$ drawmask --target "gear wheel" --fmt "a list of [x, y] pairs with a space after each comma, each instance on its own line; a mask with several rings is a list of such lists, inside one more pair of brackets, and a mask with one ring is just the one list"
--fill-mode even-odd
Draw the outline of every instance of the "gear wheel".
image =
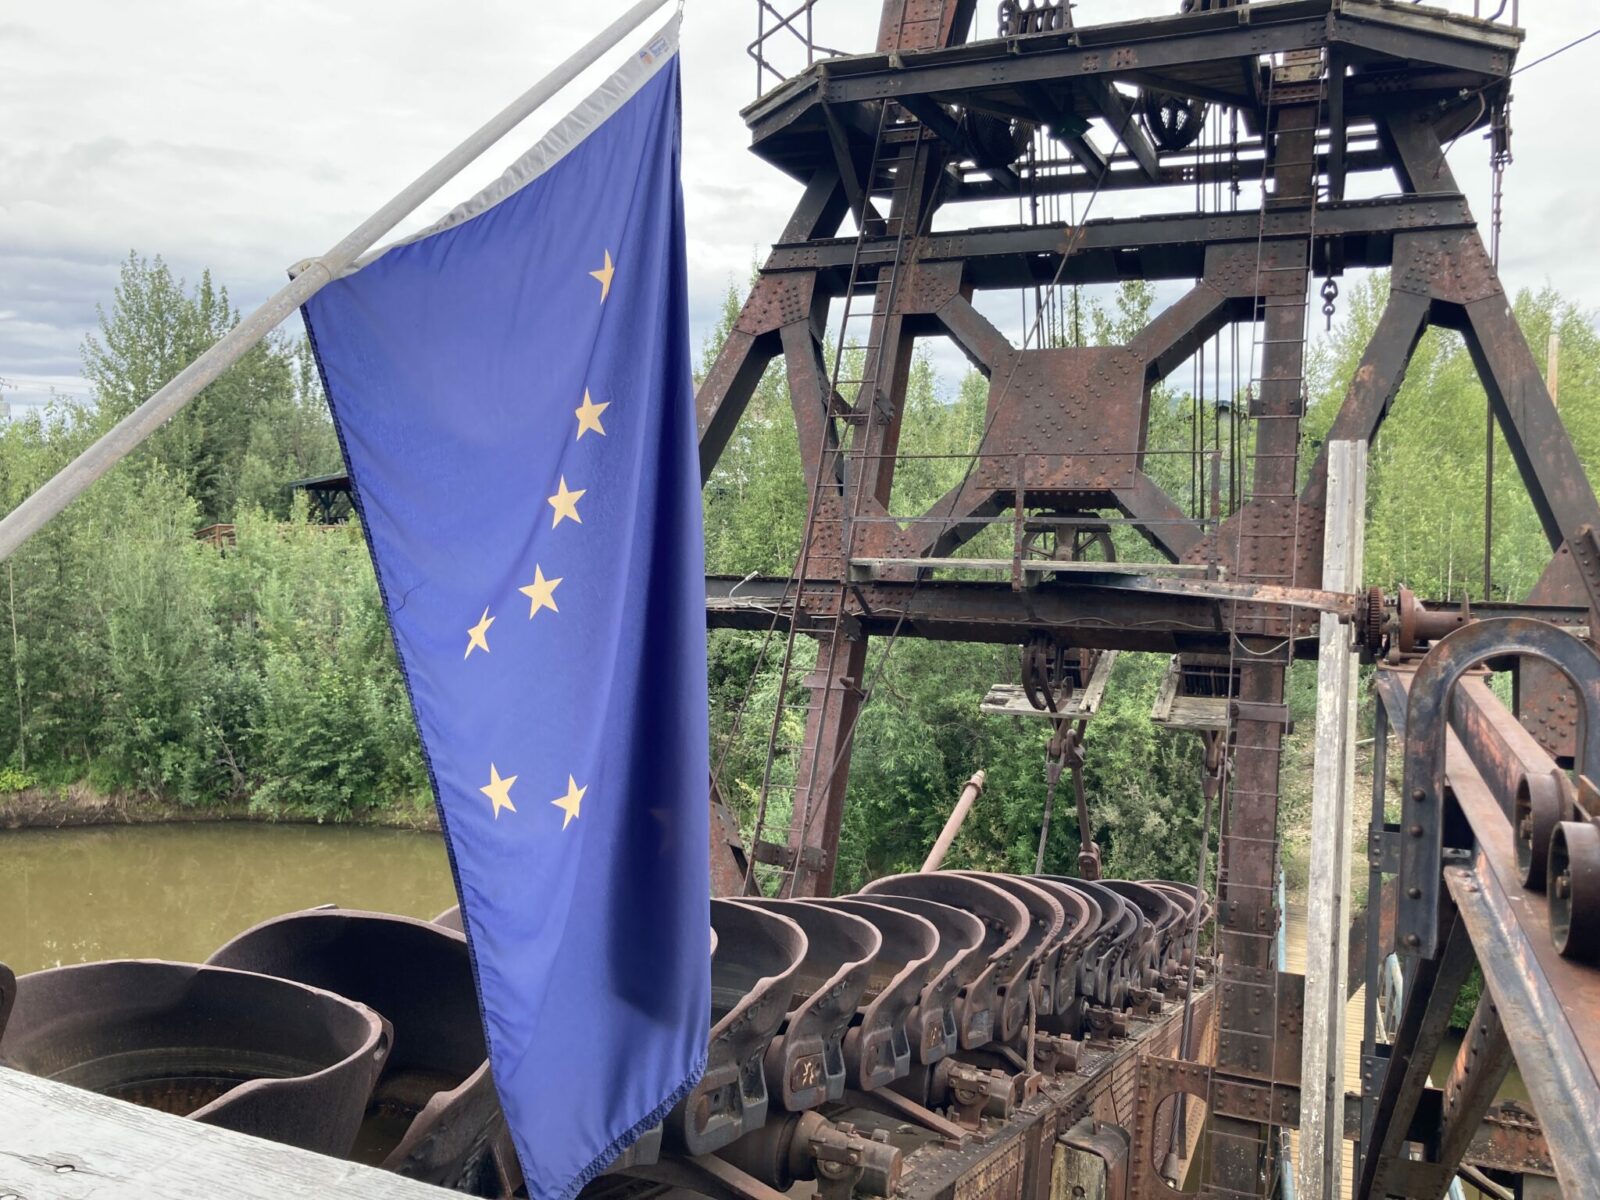
[[1380, 587], [1370, 587], [1367, 592], [1363, 618], [1363, 632], [1364, 645], [1369, 654], [1375, 658], [1381, 654], [1383, 646], [1383, 632], [1385, 612], [1384, 605], [1384, 596]]

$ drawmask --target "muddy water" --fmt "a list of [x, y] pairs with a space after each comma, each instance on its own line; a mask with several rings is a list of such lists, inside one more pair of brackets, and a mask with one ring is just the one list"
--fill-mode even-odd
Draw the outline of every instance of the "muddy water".
[[19, 973], [50, 966], [115, 957], [149, 957], [199, 961], [236, 933], [267, 917], [325, 902], [428, 918], [455, 902], [446, 855], [439, 835], [395, 830], [225, 823], [0, 832], [0, 959]]

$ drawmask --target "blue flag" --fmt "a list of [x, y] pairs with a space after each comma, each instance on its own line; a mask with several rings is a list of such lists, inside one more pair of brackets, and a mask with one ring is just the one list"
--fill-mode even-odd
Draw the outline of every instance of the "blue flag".
[[385, 250], [324, 289], [304, 307], [421, 735], [470, 942], [495, 1080], [532, 1197], [570, 1197], [689, 1091], [704, 1067], [710, 1013], [706, 674], [701, 507], [688, 339], [680, 151], [679, 73], [675, 22], [487, 190], [421, 235]]

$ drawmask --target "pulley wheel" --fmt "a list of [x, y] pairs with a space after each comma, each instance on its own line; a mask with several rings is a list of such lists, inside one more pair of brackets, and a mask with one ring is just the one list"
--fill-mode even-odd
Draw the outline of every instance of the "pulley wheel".
[[1535, 891], [1544, 891], [1552, 835], [1565, 814], [1561, 784], [1555, 774], [1544, 776], [1524, 777], [1519, 783], [1514, 800], [1512, 817], [1519, 879], [1525, 888]]
[[1180, 151], [1197, 141], [1203, 129], [1207, 108], [1205, 103], [1196, 99], [1158, 90], [1146, 89], [1140, 96], [1140, 108], [1143, 122], [1150, 137], [1161, 151]]
[[1547, 875], [1547, 900], [1552, 940], [1563, 958], [1592, 962], [1600, 951], [1600, 831], [1587, 822], [1562, 821], [1558, 824], [1551, 839]]

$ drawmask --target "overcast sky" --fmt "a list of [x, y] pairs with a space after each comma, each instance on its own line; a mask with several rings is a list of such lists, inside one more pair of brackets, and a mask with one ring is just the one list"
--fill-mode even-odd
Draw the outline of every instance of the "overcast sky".
[[[78, 351], [129, 250], [162, 257], [191, 281], [206, 266], [248, 308], [281, 284], [287, 264], [324, 250], [454, 143], [579, 46], [623, 7], [622, 0], [425, 3], [421, 0], [278, 0], [270, 4], [233, 0], [60, 0], [0, 6], [0, 376], [11, 402], [38, 402], [53, 390], [82, 396]], [[750, 155], [738, 109], [755, 96], [754, 68], [744, 49], [754, 33], [755, 0], [688, 0], [684, 38], [685, 174], [694, 330], [702, 338], [730, 281], [741, 281], [780, 227], [797, 195], [797, 186]], [[1600, 140], [1593, 96], [1600, 69], [1600, 38], [1519, 79], [1514, 114], [1516, 163], [1509, 178], [1503, 272], [1512, 288], [1551, 282], [1589, 307], [1600, 308]], [[402, 230], [428, 223], [493, 177], [615, 63], [613, 55], [422, 209]], [[1521, 0], [1527, 62], [1600, 24], [1595, 0]], [[878, 6], [875, 0], [819, 0], [819, 40], [849, 51], [870, 50]], [[1486, 149], [1470, 136], [1450, 156], [1481, 218], [1488, 216]], [[1178, 0], [1079, 0], [1078, 23], [1173, 12]], [[979, 0], [981, 30], [992, 24], [995, 0]], [[1113, 214], [1122, 199], [1109, 197], [1095, 215]], [[1472, 0], [1449, 0], [1455, 11], [1471, 11]]]

